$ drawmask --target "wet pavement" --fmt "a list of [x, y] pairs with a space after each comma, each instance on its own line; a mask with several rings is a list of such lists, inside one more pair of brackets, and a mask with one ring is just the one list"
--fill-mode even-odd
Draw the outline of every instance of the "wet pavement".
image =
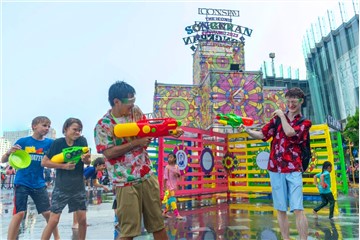
[[[178, 206], [181, 214], [185, 219], [180, 221], [173, 218], [164, 220], [169, 239], [204, 239], [208, 240], [215, 239], [281, 239], [280, 231], [278, 226], [276, 213], [273, 209], [271, 199], [266, 196], [258, 196], [243, 194], [235, 194], [228, 202], [224, 193], [211, 196], [205, 196], [189, 199], [180, 199]], [[354, 190], [347, 196], [339, 195], [335, 210], [335, 220], [331, 221], [327, 218], [329, 211], [327, 207], [319, 211], [319, 217], [317, 220], [312, 214], [312, 208], [321, 202], [318, 197], [307, 197], [304, 203], [309, 225], [309, 239], [359, 239], [359, 204], [358, 189]], [[89, 226], [87, 230], [87, 239], [114, 239], [114, 212], [111, 207], [114, 196], [110, 193], [103, 193], [102, 191], [88, 190], [89, 203], [87, 215]], [[43, 217], [37, 214], [34, 204], [29, 197], [28, 212], [20, 228], [19, 239], [39, 239], [45, 226], [45, 221]], [[1, 191], [1, 239], [6, 239], [8, 225], [11, 219], [13, 207], [12, 200], [14, 191], [6, 189]], [[72, 215], [65, 208], [58, 226], [62, 239], [76, 239], [77, 231], [72, 229]], [[292, 239], [298, 239], [294, 214], [289, 213], [290, 231]], [[154, 239], [144, 230], [143, 235], [135, 239]]]

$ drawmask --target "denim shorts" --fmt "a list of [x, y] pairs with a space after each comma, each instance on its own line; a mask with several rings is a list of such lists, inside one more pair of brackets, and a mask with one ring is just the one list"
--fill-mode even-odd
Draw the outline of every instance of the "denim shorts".
[[16, 185], [15, 187], [15, 191], [14, 200], [15, 206], [13, 212], [15, 214], [27, 210], [27, 206], [28, 196], [30, 196], [33, 200], [37, 210], [39, 214], [44, 212], [49, 211], [50, 204], [48, 192], [46, 187], [39, 188], [33, 189], [35, 188], [31, 188], [21, 185]]
[[282, 173], [273, 172], [269, 171], [271, 185], [272, 191], [272, 195], [274, 208], [280, 211], [287, 211], [289, 205], [291, 213], [295, 210], [303, 210], [303, 191], [302, 172]]
[[66, 192], [62, 191], [57, 188], [56, 187], [53, 191], [52, 195], [51, 206], [50, 211], [56, 214], [60, 214], [67, 204], [68, 205], [69, 213], [74, 212], [79, 210], [83, 210], [86, 211], [86, 193], [84, 189], [84, 191], [72, 192]]

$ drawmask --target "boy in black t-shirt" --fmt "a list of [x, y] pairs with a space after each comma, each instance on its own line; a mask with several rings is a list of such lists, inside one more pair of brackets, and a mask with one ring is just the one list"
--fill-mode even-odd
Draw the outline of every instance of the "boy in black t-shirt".
[[73, 118], [69, 118], [64, 122], [63, 130], [64, 138], [60, 138], [55, 140], [46, 154], [42, 161], [42, 165], [49, 168], [56, 168], [56, 173], [55, 186], [52, 194], [51, 209], [50, 207], [51, 215], [49, 221], [42, 234], [41, 239], [50, 239], [51, 233], [58, 223], [63, 209], [64, 209], [67, 204], [70, 212], [75, 212], [79, 223], [79, 230], [78, 235], [79, 239], [85, 239], [87, 226], [86, 219], [86, 195], [83, 177], [84, 164], [90, 164], [90, 151], [81, 156], [81, 160], [76, 163], [72, 162], [62, 163], [56, 163], [51, 161], [52, 157], [62, 152], [63, 149], [78, 146], [87, 146], [87, 140], [81, 136], [82, 127], [82, 123], [79, 119]]

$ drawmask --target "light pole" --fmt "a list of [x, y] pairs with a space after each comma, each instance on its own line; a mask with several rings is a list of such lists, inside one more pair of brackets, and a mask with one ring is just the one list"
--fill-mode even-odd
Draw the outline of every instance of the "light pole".
[[269, 53], [269, 57], [271, 58], [272, 64], [271, 62], [272, 66], [272, 72], [275, 79], [276, 76], [275, 72], [274, 59], [275, 57], [275, 53], [271, 52], [273, 53]]

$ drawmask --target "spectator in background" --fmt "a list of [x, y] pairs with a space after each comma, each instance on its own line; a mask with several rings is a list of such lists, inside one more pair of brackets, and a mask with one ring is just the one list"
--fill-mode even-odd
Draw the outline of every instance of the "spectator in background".
[[[99, 157], [95, 159], [93, 163], [93, 166], [90, 166], [84, 169], [84, 180], [86, 181], [90, 180], [92, 182], [92, 186], [96, 187], [97, 188], [103, 188], [105, 192], [108, 192], [109, 190], [107, 186], [100, 184], [97, 178], [97, 176], [98, 172], [102, 172], [105, 168], [105, 163], [103, 158], [101, 157]], [[73, 224], [72, 228], [75, 229], [79, 228], [78, 227], [78, 222], [75, 213], [73, 215]]]

